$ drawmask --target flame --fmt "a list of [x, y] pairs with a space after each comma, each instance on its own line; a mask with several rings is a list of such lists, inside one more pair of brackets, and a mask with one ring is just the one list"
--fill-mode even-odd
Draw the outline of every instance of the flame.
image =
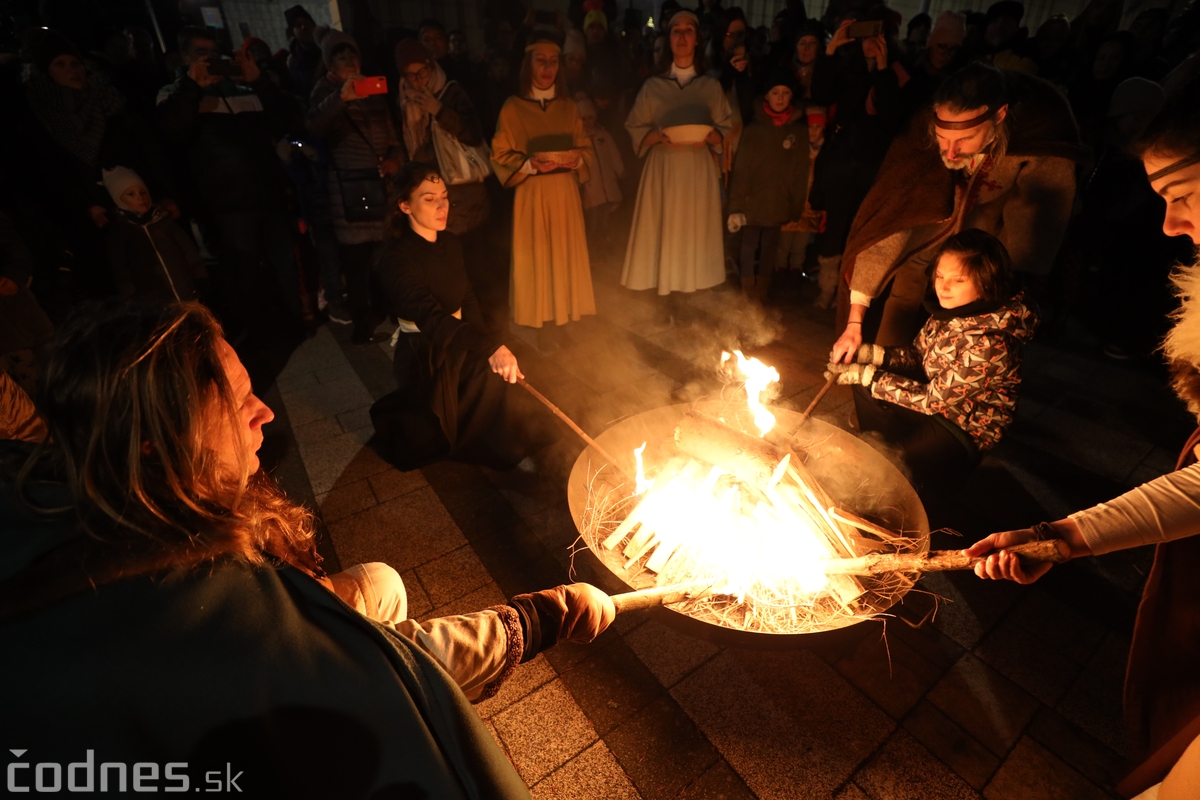
[[636, 463], [636, 495], [641, 495], [654, 487], [654, 480], [647, 480], [644, 473], [643, 456], [647, 443], [644, 441], [642, 445], [634, 450], [634, 454]]
[[[760, 437], [765, 435], [775, 426], [775, 416], [762, 404], [762, 398], [770, 385], [780, 381], [780, 375], [774, 367], [767, 366], [757, 358], [746, 358], [741, 351], [736, 350], [732, 353], [736, 357], [738, 370], [745, 380], [748, 403], [753, 415], [755, 425], [759, 430]], [[722, 366], [730, 359], [729, 352], [723, 352], [721, 360]]]

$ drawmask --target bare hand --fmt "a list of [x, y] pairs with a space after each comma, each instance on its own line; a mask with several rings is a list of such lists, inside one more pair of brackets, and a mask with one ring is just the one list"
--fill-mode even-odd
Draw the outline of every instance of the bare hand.
[[839, 26], [831, 39], [827, 45], [826, 51], [827, 55], [832, 56], [839, 47], [853, 41], [846, 33], [848, 27], [854, 23], [854, 20], [844, 20]]
[[362, 74], [356, 74], [346, 79], [341, 89], [340, 96], [343, 102], [350, 102], [356, 100], [363, 99], [364, 95], [360, 95], [356, 92], [354, 82], [363, 78]]
[[208, 68], [208, 59], [203, 59], [192, 63], [189, 68], [188, 72], [188, 76], [201, 87], [204, 88], [217, 84], [222, 80], [221, 76], [216, 76], [209, 73]]
[[411, 101], [413, 102], [426, 113], [436, 116], [440, 111], [442, 107], [441, 101], [431, 92], [427, 89], [418, 89], [413, 92], [411, 96]]
[[524, 375], [520, 370], [516, 358], [506, 346], [501, 345], [489, 358], [488, 362], [493, 372], [500, 375], [506, 382], [515, 384], [518, 379], [523, 379]]
[[261, 72], [257, 64], [245, 51], [240, 51], [235, 54], [235, 59], [241, 67], [242, 73], [241, 82], [248, 84], [256, 82], [261, 76]]
[[720, 132], [714, 128], [709, 132], [704, 141], [711, 146], [719, 146], [722, 142], [723, 138]]
[[887, 69], [887, 43], [883, 34], [881, 34], [863, 40], [864, 55], [869, 59], [874, 59], [877, 70], [881, 71]]
[[560, 166], [556, 161], [544, 157], [538, 154], [531, 159], [531, 163], [535, 170], [541, 173], [552, 172]]
[[736, 56], [730, 60], [729, 64], [738, 72], [744, 72], [749, 65], [749, 59], [745, 54]]
[[832, 364], [840, 362], [851, 363], [854, 359], [862, 342], [862, 327], [860, 322], [850, 322], [833, 347], [829, 359]]
[[1027, 569], [1022, 566], [1018, 555], [1003, 549], [1035, 540], [1036, 534], [1031, 528], [992, 534], [963, 551], [970, 557], [988, 557], [974, 567], [975, 574], [982, 579], [1007, 580], [1022, 584], [1031, 584], [1044, 575], [1054, 565], [1050, 563], [1041, 563]]
[[379, 163], [379, 175], [384, 178], [392, 176], [399, 170], [401, 163], [399, 159], [395, 158], [388, 158]]
[[102, 228], [106, 226], [109, 222], [107, 214], [107, 210], [104, 207], [96, 205], [89, 208], [88, 213], [95, 227]]
[[20, 287], [14, 280], [6, 277], [0, 277], [0, 296], [11, 296], [17, 293]]
[[583, 152], [580, 150], [571, 150], [571, 160], [560, 164], [561, 166], [565, 166], [571, 169], [576, 169], [580, 167], [583, 162]]
[[641, 146], [647, 148], [660, 143], [665, 143], [670, 144], [670, 140], [661, 129], [654, 129], [647, 134], [642, 141]]

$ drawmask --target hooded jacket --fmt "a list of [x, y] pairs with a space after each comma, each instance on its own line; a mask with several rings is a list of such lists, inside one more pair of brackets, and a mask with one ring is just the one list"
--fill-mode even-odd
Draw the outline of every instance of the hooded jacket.
[[810, 155], [806, 111], [794, 108], [789, 121], [780, 127], [775, 125], [764, 109], [764, 101], [761, 97], [754, 103], [755, 113], [754, 121], [744, 129], [734, 163], [730, 187], [729, 214], [746, 214], [746, 224], [753, 226], [777, 226], [801, 218], [808, 186]]
[[956, 309], [935, 311], [910, 346], [886, 348], [882, 369], [871, 386], [871, 394], [875, 397], [927, 415], [940, 415], [968, 434], [981, 453], [997, 444], [1012, 420], [1019, 388], [1022, 347], [1032, 338], [1037, 321], [1036, 313], [1027, 306], [1022, 292], [993, 310], [975, 310], [978, 304], [965, 307], [966, 317], [955, 314]]
[[195, 279], [204, 275], [204, 267], [194, 243], [179, 225], [164, 211], [154, 210], [141, 217], [120, 209], [114, 214], [107, 236], [107, 250], [117, 289], [124, 295], [136, 294], [165, 302], [189, 301], [197, 298]]

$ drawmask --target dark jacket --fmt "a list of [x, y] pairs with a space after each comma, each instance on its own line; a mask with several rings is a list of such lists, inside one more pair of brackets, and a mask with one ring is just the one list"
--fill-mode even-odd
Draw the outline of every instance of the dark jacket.
[[788, 123], [777, 127], [764, 109], [764, 101], [760, 97], [755, 104], [755, 119], [743, 131], [734, 163], [730, 187], [729, 214], [746, 214], [746, 224], [754, 226], [776, 226], [801, 218], [808, 186], [809, 144], [806, 113], [800, 109], [794, 109]]
[[345, 218], [341, 184], [338, 178], [338, 171], [375, 169], [384, 158], [404, 159], [403, 148], [385, 95], [374, 95], [348, 103], [339, 96], [344, 83], [326, 74], [317, 81], [313, 89], [306, 122], [309, 131], [324, 141], [330, 153], [329, 184], [329, 213], [339, 242], [343, 244], [359, 244], [383, 240], [383, 222], [348, 222]]
[[958, 309], [932, 308], [932, 314], [911, 346], [886, 348], [882, 370], [870, 387], [872, 396], [928, 415], [939, 414], [967, 433], [982, 453], [996, 444], [1013, 418], [1019, 385], [1022, 346], [1032, 339], [1037, 320], [1036, 314], [1025, 304], [1023, 295], [1018, 295], [1002, 305], [979, 309], [980, 303]]
[[[230, 558], [183, 574], [128, 578], [26, 609], [0, 613], [0, 648], [5, 654], [5, 680], [0, 690], [6, 729], [19, 735], [29, 769], [15, 771], [20, 784], [32, 785], [34, 762], [86, 763], [75, 771], [82, 782], [88, 769], [98, 792], [102, 762], [120, 762], [130, 774], [136, 761], [162, 764], [154, 787], [211, 791], [214, 780], [226, 791], [249, 797], [328, 797], [529, 798], [528, 791], [458, 687], [428, 654], [390, 629], [359, 614], [301, 569], [276, 563], [258, 567]], [[53, 550], [79, 542], [83, 535], [69, 520], [35, 516], [16, 500], [12, 483], [0, 480], [0, 596], [10, 602], [9, 581]], [[70, 503], [62, 484], [37, 484], [37, 499], [43, 503]], [[109, 768], [110, 788], [119, 776]]]
[[262, 77], [251, 86], [243, 86], [228, 80], [202, 89], [181, 67], [177, 80], [160, 91], [156, 115], [159, 126], [167, 140], [181, 150], [204, 210], [210, 214], [257, 210], [282, 203], [283, 176], [274, 149], [274, 141], [287, 130], [291, 109], [285, 97], [269, 78]]
[[17, 284], [17, 293], [10, 295], [0, 295], [0, 357], [13, 351], [34, 348], [53, 333], [53, 325], [28, 287], [33, 270], [32, 258], [29, 249], [22, 240], [13, 222], [0, 211], [0, 278], [7, 278]]
[[152, 211], [141, 219], [126, 211], [119, 211], [112, 215], [107, 236], [107, 250], [117, 290], [126, 295], [137, 295], [165, 302], [187, 301], [197, 299], [196, 278], [203, 275], [204, 267], [194, 243], [184, 230], [166, 212]]
[[308, 97], [317, 79], [318, 73], [322, 66], [322, 55], [319, 46], [315, 45], [309, 47], [304, 45], [298, 40], [293, 38], [289, 42], [289, 54], [287, 60], [287, 70], [292, 83], [293, 90], [302, 97]]

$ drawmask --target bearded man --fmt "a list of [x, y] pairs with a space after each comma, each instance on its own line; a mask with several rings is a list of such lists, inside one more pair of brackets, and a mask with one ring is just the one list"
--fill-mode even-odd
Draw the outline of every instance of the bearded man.
[[[920, 112], [890, 148], [874, 184], [855, 217], [843, 258], [838, 320], [842, 333], [831, 353], [831, 361], [852, 360], [863, 339], [864, 323], [877, 328], [867, 340], [884, 346], [910, 343], [919, 325], [928, 282], [927, 269], [941, 242], [963, 229], [979, 228], [1001, 239], [1010, 254], [1015, 271], [1038, 276], [1048, 274], [1063, 237], [1075, 193], [1075, 164], [1086, 156], [1068, 103], [1050, 84], [1032, 77], [976, 62], [950, 76], [936, 92], [931, 106]], [[868, 318], [868, 309], [891, 285], [881, 312]]]

